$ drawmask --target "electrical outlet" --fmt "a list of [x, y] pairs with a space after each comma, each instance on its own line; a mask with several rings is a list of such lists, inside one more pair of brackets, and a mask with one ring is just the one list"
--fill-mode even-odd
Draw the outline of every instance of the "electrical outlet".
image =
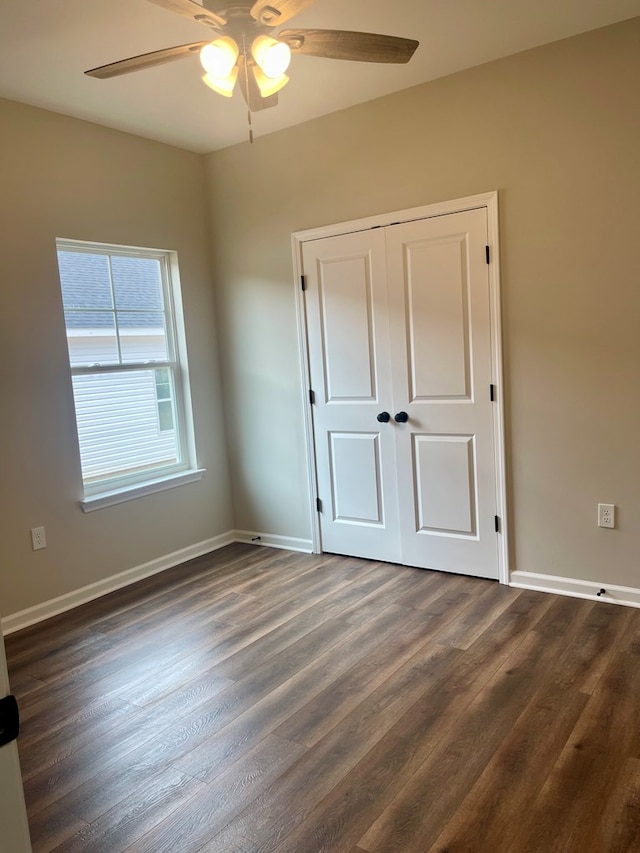
[[34, 551], [46, 548], [46, 542], [45, 529], [42, 525], [41, 527], [32, 528], [31, 531], [32, 547]]
[[615, 528], [615, 505], [599, 503], [598, 506], [598, 526], [605, 528]]

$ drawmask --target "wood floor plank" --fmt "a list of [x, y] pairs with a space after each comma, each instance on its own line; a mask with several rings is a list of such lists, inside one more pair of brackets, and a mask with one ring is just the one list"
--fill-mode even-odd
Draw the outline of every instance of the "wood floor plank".
[[[74, 637], [58, 648], [51, 648], [36, 659], [29, 661], [29, 675], [48, 684], [54, 682], [60, 674], [68, 675], [73, 670], [85, 667], [89, 661], [94, 660], [104, 654], [112, 652], [116, 644], [113, 639], [94, 632], [89, 632], [80, 639]], [[20, 668], [16, 666], [15, 671], [20, 673]]]
[[240, 760], [224, 771], [217, 774], [215, 792], [207, 785], [177, 812], [161, 822], [136, 842], [136, 853], [174, 853], [177, 849], [184, 853], [194, 853], [213, 836], [221, 832], [228, 823], [280, 777], [305, 751], [304, 747], [269, 734]]
[[552, 684], [531, 702], [497, 750], [474, 786], [434, 844], [433, 851], [448, 850], [457, 853], [476, 853], [477, 849], [499, 850], [504, 838], [514, 838], [513, 816], [525, 814], [546, 780], [588, 700], [588, 696], [575, 690], [568, 691], [556, 684]]
[[29, 726], [20, 739], [21, 768], [24, 781], [30, 778], [34, 775], [56, 764], [66, 755], [83, 746], [93, 745], [102, 732], [110, 733], [120, 722], [127, 722], [131, 716], [131, 705], [119, 700], [107, 700], [106, 702], [80, 709], [77, 713], [67, 717], [64, 722], [47, 730], [34, 730]]
[[64, 810], [57, 802], [47, 808], [30, 815], [30, 830], [32, 841], [32, 853], [50, 853], [62, 843], [72, 837], [89, 824], [82, 820], [75, 815]]
[[[327, 627], [331, 636], [322, 639], [323, 651], [315, 657], [313, 664], [301, 667], [288, 678], [240, 713], [236, 713], [232, 721], [217, 730], [214, 736], [191, 747], [190, 751], [174, 762], [174, 766], [198, 778], [208, 780], [217, 772], [220, 765], [235, 760], [267, 733], [272, 732], [290, 715], [294, 713], [312, 697], [336, 681], [340, 675], [393, 634], [406, 610], [393, 604], [382, 612], [376, 620], [371, 620], [353, 631], [347, 621], [340, 625], [337, 620]], [[302, 646], [297, 645], [295, 651], [299, 654]]]
[[[532, 659], [533, 646], [528, 650], [524, 643], [520, 648], [521, 660], [509, 659], [509, 669], [500, 672], [481, 695], [473, 702], [468, 715], [453, 726], [453, 735], [450, 739], [435, 731], [429, 732], [426, 718], [424, 728], [410, 737], [403, 718], [315, 809], [298, 829], [277, 848], [278, 853], [300, 849], [337, 849], [346, 848], [358, 840], [385, 806], [393, 815], [393, 826], [390, 832], [383, 821], [358, 842], [367, 849], [424, 851], [428, 849], [430, 833], [451, 807], [456, 810], [461, 793], [494, 750], [525, 700], [520, 694], [527, 691], [528, 672]], [[483, 849], [478, 838], [474, 850]], [[459, 766], [461, 756], [465, 756], [464, 766]], [[523, 671], [513, 679], [520, 665]], [[375, 812], [369, 806], [375, 802]]]
[[594, 842], [609, 853], [628, 853], [632, 851], [640, 850], [640, 760], [633, 758], [626, 761], [619, 772], [614, 786], [602, 811], [601, 819], [595, 829]]
[[86, 604], [52, 617], [47, 620], [11, 634], [5, 640], [8, 663], [12, 668], [19, 664], [25, 656], [38, 660], [42, 652], [50, 648], [59, 648], [66, 638], [82, 636], [103, 618], [111, 618], [114, 614], [139, 606], [150, 596], [156, 596], [162, 601], [169, 585], [174, 592], [183, 585], [191, 586], [201, 576], [209, 579], [213, 569], [217, 577], [232, 576], [238, 571], [238, 567], [264, 558], [259, 549], [249, 549], [236, 543], [224, 549], [177, 566], [112, 592]]
[[[371, 696], [362, 703], [326, 736], [283, 777], [277, 790], [269, 790], [228, 826], [233, 832], [254, 842], [257, 850], [273, 850], [299, 826], [313, 809], [317, 801], [323, 799], [393, 726], [406, 709], [410, 707], [432, 686], [441, 684], [460, 653], [456, 648], [432, 645], [426, 653], [421, 651], [400, 668]], [[295, 809], [290, 808], [293, 801], [296, 805]]]
[[126, 766], [133, 751], [143, 749], [150, 755], [154, 749], [159, 750], [155, 738], [169, 725], [165, 719], [159, 719], [141, 709], [137, 709], [129, 715], [126, 723], [106, 734], [96, 737], [92, 743], [72, 750], [63, 756], [51, 767], [46, 767], [29, 778], [24, 780], [24, 791], [28, 810], [34, 813], [59, 799], [92, 777], [101, 775], [109, 769], [118, 766]]
[[526, 710], [496, 753], [478, 782], [434, 845], [433, 850], [447, 849], [461, 853], [473, 853], [480, 847], [490, 850], [499, 849], [502, 838], [509, 837], [516, 843], [517, 833], [513, 825], [513, 814], [526, 814], [549, 775], [586, 705], [588, 697], [586, 693], [602, 669], [601, 657], [604, 649], [611, 655], [620, 636], [630, 621], [631, 611], [622, 608], [594, 606], [550, 673], [549, 682]]
[[15, 672], [12, 674], [11, 687], [12, 692], [18, 700], [22, 700], [28, 695], [37, 691], [42, 688], [47, 686], [45, 682], [28, 675], [21, 675]]
[[497, 617], [515, 602], [520, 595], [520, 591], [507, 588], [498, 584], [494, 583], [487, 586], [478, 596], [474, 597], [472, 604], [461, 613], [460, 617], [449, 621], [445, 627], [433, 637], [435, 641], [443, 645], [453, 645], [466, 650], [487, 628], [491, 626]]
[[[130, 644], [119, 644], [116, 651], [103, 657], [103, 665], [98, 667], [94, 657], [91, 668], [86, 667], [77, 679], [73, 677], [73, 673], [65, 672], [65, 679], [73, 682], [72, 687], [77, 692], [82, 685], [89, 685], [90, 692], [104, 695], [117, 693], [123, 698], [135, 701], [135, 697], [129, 695], [130, 688], [146, 678], [141, 666], [143, 659], [147, 659], [153, 675], [158, 668], [164, 673], [170, 667], [181, 668], [183, 660], [194, 646], [192, 642], [183, 642], [190, 622], [182, 618], [181, 623], [180, 646], [158, 667], [158, 636], [154, 635]], [[209, 618], [195, 622], [200, 628], [208, 626], [211, 637], [207, 641], [198, 645], [199, 652], [206, 654], [209, 666], [230, 656], [247, 645], [261, 638], [263, 634], [289, 621], [292, 615], [291, 608], [284, 603], [276, 607], [259, 608], [257, 616], [249, 626], [236, 628], [209, 622]], [[380, 584], [372, 577], [364, 582], [364, 588], [360, 582], [352, 584], [351, 595], [345, 606], [369, 593], [375, 594]], [[341, 609], [340, 598], [335, 596], [328, 606], [336, 612]], [[67, 686], [59, 679], [56, 689], [63, 699], [67, 691]], [[33, 713], [32, 707], [28, 704], [23, 710], [23, 717], [26, 721]], [[191, 654], [188, 666], [202, 665]], [[313, 614], [318, 616], [317, 624], [324, 620], [320, 609]], [[167, 655], [172, 648], [163, 643], [163, 654]], [[362, 574], [367, 578], [373, 573], [368, 567]], [[256, 607], [251, 607], [252, 612], [256, 616]], [[130, 667], [123, 666], [130, 659]], [[131, 659], [135, 651], [136, 657]]]
[[[221, 832], [198, 849], [195, 853], [259, 853], [259, 846], [254, 842], [239, 834], [232, 823]], [[134, 853], [133, 849], [125, 852], [128, 853]]]
[[531, 806], [527, 818], [520, 827], [520, 849], [529, 853], [548, 845], [560, 851], [586, 849], [597, 833], [601, 818], [602, 804], [606, 802], [629, 758], [635, 756], [640, 740], [640, 624], [634, 618], [618, 643], [616, 650], [541, 792]]
[[411, 774], [400, 791], [358, 843], [366, 849], [382, 853], [391, 853], [401, 849], [407, 853], [422, 853], [431, 847], [480, 776], [496, 750], [535, 693], [542, 679], [565, 645], [570, 631], [577, 631], [579, 624], [575, 619], [567, 623], [567, 633], [549, 637], [542, 647], [534, 631], [529, 632], [462, 713], [449, 709], [449, 721], [444, 725], [441, 709], [435, 714], [435, 701], [414, 708], [398, 722], [391, 735], [397, 734], [411, 743], [410, 760], [404, 772]]
[[236, 544], [151, 577], [7, 638], [10, 676], [20, 697], [22, 730], [19, 740], [31, 832], [36, 853], [169, 853], [516, 853], [630, 853], [640, 846], [640, 610], [508, 588], [489, 581], [331, 555], [307, 555]]
[[[273, 667], [263, 667], [251, 678], [246, 678], [232, 689], [221, 691], [216, 702], [202, 711], [196, 703], [189, 707], [183, 725], [174, 719], [173, 723], [162, 714], [156, 718], [149, 714], [140, 716], [131, 731], [125, 731], [115, 747], [106, 749], [108, 738], [98, 737], [93, 747], [81, 747], [50, 769], [45, 768], [27, 780], [26, 795], [32, 809], [42, 808], [52, 800], [57, 790], [61, 796], [84, 782], [100, 768], [103, 772], [126, 756], [132, 761], [138, 760], [140, 751], [158, 750], [169, 761], [192, 749], [223, 725], [230, 723], [242, 711], [254, 704], [260, 696], [271, 691], [293, 672], [296, 666], [303, 666], [315, 647], [326, 648], [351, 632], [351, 626], [345, 622], [340, 630], [337, 625], [324, 620], [318, 629], [307, 634], [304, 643], [300, 642], [290, 650], [289, 657], [281, 655]], [[111, 672], [114, 665], [112, 660], [104, 663], [102, 669]], [[120, 669], [116, 671], [119, 682], [123, 682], [127, 674]], [[144, 659], [145, 665], [151, 665], [153, 659], [147, 655]], [[362, 585], [354, 584], [362, 591], [371, 580]], [[141, 663], [136, 660], [133, 666], [138, 671]]]
[[132, 758], [125, 763], [113, 765], [91, 776], [88, 780], [74, 788], [54, 803], [80, 819], [88, 825], [95, 822], [103, 815], [111, 811], [125, 800], [135, 800], [146, 790], [152, 790], [163, 783], [168, 765], [165, 757], [159, 749], [148, 749], [134, 759]]
[[398, 599], [403, 597], [407, 592], [415, 589], [416, 582], [420, 582], [423, 570], [407, 567], [397, 566], [391, 575], [389, 569], [389, 564], [383, 563], [374, 564], [374, 570], [380, 578], [380, 582], [374, 594], [354, 605], [350, 609], [349, 620], [353, 625], [362, 624], [366, 621], [380, 609], [392, 604], [398, 604]]
[[454, 588], [463, 588], [465, 584], [460, 584], [460, 576], [431, 570], [418, 570], [414, 577], [414, 583], [411, 588], [397, 599], [396, 604], [413, 609], [423, 609], [433, 598], [441, 595], [446, 591]]
[[[252, 576], [267, 574], [269, 564], [276, 565], [279, 574], [288, 559], [268, 549], [246, 547], [243, 555], [232, 552], [229, 564], [216, 565], [222, 558], [218, 551], [209, 558], [216, 568], [212, 579], [212, 566], [207, 567], [202, 558], [151, 577], [46, 621], [46, 631], [40, 624], [8, 636], [6, 642], [8, 663], [15, 676], [23, 665], [32, 666], [34, 661], [40, 666], [45, 655], [52, 652], [64, 654], [65, 648], [80, 650], [89, 642], [101, 641], [108, 649], [108, 639], [99, 632], [106, 622], [123, 614], [125, 627], [130, 616], [136, 643], [144, 641], [144, 630], [137, 631], [135, 614], [139, 608], [151, 613], [178, 607], [182, 595], [189, 597], [195, 588], [201, 603], [213, 602], [216, 589], [225, 592], [248, 573]], [[118, 646], [122, 647], [127, 631], [118, 634]], [[167, 588], [170, 583], [173, 595], [167, 595]], [[170, 620], [163, 618], [161, 625], [169, 624]], [[66, 673], [72, 668], [67, 660]], [[295, 573], [295, 565], [289, 569]], [[146, 610], [151, 603], [151, 611]]]
[[547, 611], [541, 618], [534, 628], [535, 632], [543, 638], [551, 640], [559, 636], [567, 636], [576, 625], [584, 620], [588, 611], [593, 607], [593, 603], [585, 600], [573, 599], [566, 597], [556, 597]]
[[[418, 652], [431, 639], [431, 631], [436, 629], [440, 623], [436, 620], [430, 621], [423, 612], [413, 611], [406, 616], [394, 631], [392, 636], [379, 645], [363, 659], [358, 659], [354, 665], [296, 712], [292, 714], [276, 729], [276, 733], [310, 747], [327, 734], [397, 670]], [[453, 618], [455, 610], [448, 617]]]
[[156, 780], [152, 788], [138, 789], [137, 796], [127, 798], [89, 825], [81, 829], [78, 833], [55, 848], [53, 853], [111, 853], [115, 850], [124, 850], [133, 842], [137, 842], [141, 834], [148, 831], [171, 813], [180, 808], [201, 788], [203, 784], [169, 767], [163, 771], [162, 777]]
[[379, 611], [384, 587], [392, 582], [392, 578], [386, 579], [386, 584], [380, 584], [380, 574], [375, 574], [370, 570], [357, 580], [329, 592], [321, 585], [322, 595], [316, 599], [307, 596], [300, 602], [295, 600], [278, 605], [279, 611], [289, 617], [280, 622], [275, 622], [272, 629], [227, 656], [214, 666], [216, 674], [233, 678], [237, 678], [258, 666], [262, 666], [266, 660], [281, 652], [330, 619], [345, 614], [351, 617], [354, 611], [362, 611], [366, 603], [373, 602], [375, 612]]
[[130, 704], [142, 707], [162, 703], [163, 712], [168, 714], [181, 712], [205, 703], [213, 697], [233, 684], [233, 680], [219, 675], [211, 670], [203, 656], [195, 654], [187, 659], [182, 658], [163, 668], [152, 677], [135, 682], [130, 686], [118, 691], [118, 697]]
[[[126, 698], [128, 694], [136, 692], [138, 688], [149, 682], [157, 683], [158, 675], [183, 660], [189, 653], [189, 640], [185, 637], [178, 647], [164, 645], [158, 636], [155, 644], [148, 640], [143, 647], [118, 652], [87, 663], [83, 669], [75, 671], [72, 676], [61, 675], [46, 692], [38, 691], [28, 695], [21, 705], [21, 715], [24, 733], [41, 732], [56, 728], [69, 717], [69, 696], [73, 694], [76, 704], [89, 710], [93, 705], [101, 705], [108, 699]], [[223, 643], [230, 629], [224, 626], [212, 633], [212, 638], [205, 643], [193, 642], [191, 658], [196, 659], [202, 652], [202, 647], [216, 647]], [[200, 657], [201, 668], [204, 659]]]
[[51, 688], [47, 693], [49, 701], [38, 691], [26, 696], [21, 706], [23, 719], [27, 721], [40, 713], [43, 705], [59, 702], [62, 708], [71, 691], [88, 701], [91, 697], [104, 698], [132, 685], [157, 672], [169, 663], [193, 654], [194, 648], [199, 652], [223, 643], [229, 636], [238, 631], [237, 627], [205, 621], [199, 627], [190, 632], [186, 626], [177, 636], [165, 622], [163, 629], [134, 641], [117, 643], [98, 654], [88, 654], [83, 662], [79, 663], [74, 655], [74, 665], [65, 668], [61, 659], [57, 676], [51, 683]]
[[232, 590], [210, 598], [213, 592], [209, 585], [201, 584], [194, 588], [177, 595], [173, 602], [160, 606], [155, 598], [146, 600], [141, 607], [118, 614], [116, 618], [109, 620], [101, 620], [94, 628], [101, 636], [117, 637], [118, 645], [122, 645], [129, 635], [138, 640], [146, 633], [154, 633], [165, 623], [172, 608], [180, 607], [181, 620], [187, 626], [189, 621], [196, 624], [203, 624], [204, 620], [233, 625], [239, 621], [233, 615], [256, 603], [255, 597]]
[[557, 681], [568, 688], [573, 686], [585, 693], [593, 693], [617, 648], [618, 643], [631, 622], [633, 613], [630, 609], [604, 603], [601, 605], [593, 605], [590, 609], [579, 633], [563, 655], [562, 667], [556, 674]]

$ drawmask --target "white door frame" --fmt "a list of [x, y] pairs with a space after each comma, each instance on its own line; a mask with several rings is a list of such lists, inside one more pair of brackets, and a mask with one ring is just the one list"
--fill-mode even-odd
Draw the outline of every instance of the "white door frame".
[[296, 232], [292, 234], [292, 245], [301, 377], [304, 403], [303, 408], [305, 444], [308, 472], [309, 496], [309, 510], [311, 522], [313, 553], [321, 553], [320, 521], [316, 510], [317, 484], [312, 412], [308, 391], [311, 387], [304, 295], [302, 287], [302, 247], [305, 242], [374, 228], [481, 208], [487, 209], [488, 239], [490, 250], [489, 279], [491, 323], [491, 358], [492, 382], [496, 390], [493, 424], [493, 438], [495, 459], [496, 499], [497, 514], [499, 518], [498, 547], [498, 575], [500, 583], [509, 584], [509, 564], [504, 415], [504, 388], [502, 364], [502, 340], [498, 200], [497, 190], [468, 197]]
[[[0, 853], [32, 853], [18, 752], [16, 740], [0, 747]], [[0, 629], [0, 699], [9, 694], [9, 684], [4, 645], [3, 633]]]

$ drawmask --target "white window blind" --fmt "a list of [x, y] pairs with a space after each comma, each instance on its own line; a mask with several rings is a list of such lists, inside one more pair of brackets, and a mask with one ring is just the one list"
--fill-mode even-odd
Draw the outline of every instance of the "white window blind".
[[180, 336], [185, 334], [176, 317], [176, 300], [179, 296], [171, 252], [57, 240], [57, 250], [85, 497], [139, 485], [194, 468], [192, 435], [188, 434], [190, 419], [185, 355], [181, 355]]

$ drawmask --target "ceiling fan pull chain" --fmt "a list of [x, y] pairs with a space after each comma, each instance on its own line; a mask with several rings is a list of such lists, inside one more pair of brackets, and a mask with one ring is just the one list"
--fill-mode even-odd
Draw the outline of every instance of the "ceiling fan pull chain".
[[[244, 58], [243, 66], [243, 70], [245, 77], [245, 84], [247, 93], [249, 92], [249, 88], [248, 65], [247, 56], [246, 37], [244, 31], [242, 34], [242, 54]], [[248, 132], [250, 144], [253, 144], [252, 115], [250, 106], [248, 105], [247, 117], [248, 123]]]

